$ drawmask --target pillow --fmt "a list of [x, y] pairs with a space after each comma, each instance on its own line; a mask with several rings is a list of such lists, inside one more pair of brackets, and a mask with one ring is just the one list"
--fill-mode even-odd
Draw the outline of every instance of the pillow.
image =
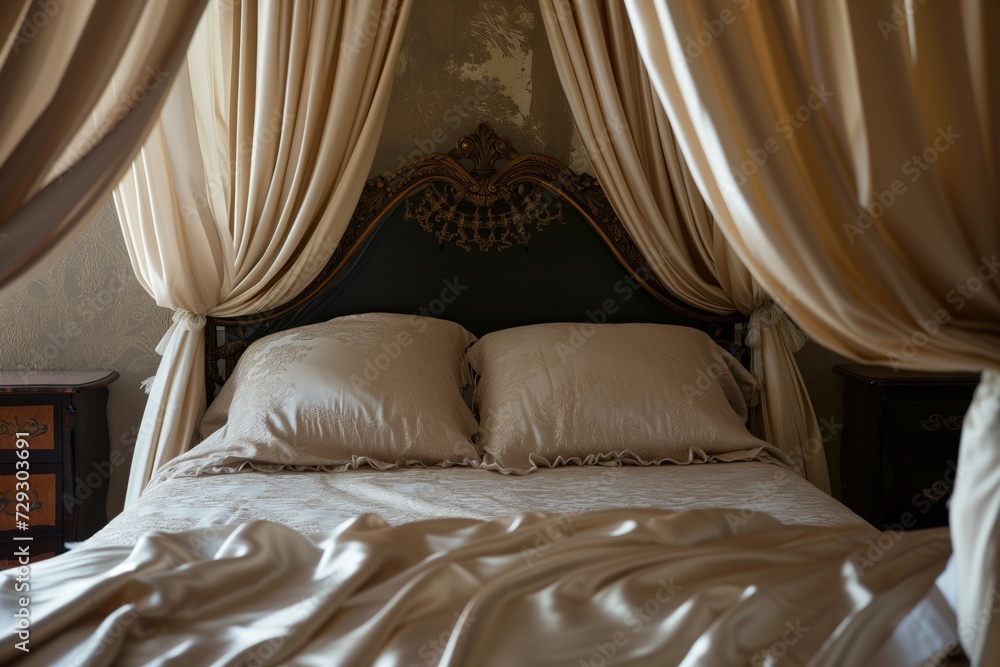
[[476, 337], [457, 324], [437, 319], [406, 315], [375, 313], [348, 316], [271, 335], [253, 343], [242, 356], [233, 374], [205, 414], [199, 430], [206, 440], [168, 465], [170, 469], [157, 477], [232, 471], [249, 466], [259, 470], [306, 469], [340, 470], [366, 464], [379, 469], [413, 465], [434, 466], [478, 463], [479, 456], [470, 439], [478, 423], [461, 395], [462, 379], [468, 375], [463, 352]]
[[752, 375], [701, 331], [689, 327], [648, 324], [565, 324], [530, 325], [487, 334], [467, 352], [473, 368], [480, 376], [475, 394], [481, 422], [478, 445], [484, 453], [483, 466], [502, 472], [523, 474], [541, 467], [571, 463], [580, 465], [633, 463], [642, 465], [718, 460], [785, 459], [781, 452], [750, 434], [745, 425], [748, 413], [746, 401], [756, 384]]

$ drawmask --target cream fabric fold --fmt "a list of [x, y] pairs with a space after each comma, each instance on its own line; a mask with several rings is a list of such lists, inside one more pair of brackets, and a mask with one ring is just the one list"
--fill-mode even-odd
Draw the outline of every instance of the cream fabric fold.
[[96, 0], [55, 1], [5, 0], [0, 7], [0, 89], [4, 92], [0, 107], [0, 264], [0, 299], [16, 291], [81, 235], [94, 213], [101, 207], [152, 126], [178, 68], [206, 0], [179, 0], [175, 2]]
[[154, 470], [188, 448], [204, 405], [203, 324], [205, 315], [230, 316], [259, 312], [279, 305], [302, 290], [320, 271], [346, 229], [376, 149], [410, 4], [409, 0], [371, 0], [312, 3], [269, 0], [241, 3], [211, 1], [188, 51], [186, 63], [152, 133], [114, 194], [132, 264], [139, 281], [160, 305], [181, 312], [162, 345], [163, 357], [151, 391], [134, 454], [126, 504], [138, 497]]
[[[959, 606], [963, 642], [976, 665], [1000, 654], [1000, 618], [993, 609], [1000, 566], [996, 551], [1000, 504], [997, 379], [1000, 359], [1000, 128], [997, 123], [1000, 94], [1000, 5], [990, 0], [912, 3], [827, 1], [682, 3], [659, 0], [628, 0], [627, 7], [642, 55], [699, 188], [739, 257], [803, 329], [822, 344], [861, 361], [925, 370], [986, 370], [962, 438], [958, 484], [949, 510], [960, 579]], [[790, 300], [780, 293], [786, 285], [794, 291]]]
[[[84, 548], [32, 566], [31, 650], [26, 664], [181, 664], [446, 666], [451, 667], [604, 664], [704, 666], [777, 664], [821, 666], [866, 665], [898, 622], [930, 592], [951, 551], [946, 529], [882, 535], [865, 525], [834, 528], [784, 526], [759, 513], [734, 528], [731, 510], [704, 510], [676, 513], [654, 510], [616, 510], [564, 515], [526, 513], [488, 522], [465, 519], [438, 519], [390, 527], [376, 515], [362, 515], [311, 539], [275, 523], [255, 522], [171, 534], [148, 533], [133, 547]], [[0, 610], [8, 620], [17, 611], [16, 571], [0, 575]], [[0, 661], [18, 656], [10, 619], [2, 626]]]
[[558, 72], [584, 144], [597, 176], [620, 218], [659, 278], [674, 294], [695, 307], [721, 314], [738, 311], [751, 315], [750, 357], [760, 386], [757, 433], [791, 458], [810, 481], [829, 493], [829, 478], [822, 437], [805, 385], [793, 355], [804, 343], [791, 321], [777, 313], [772, 301], [731, 250], [703, 200], [679, 150], [666, 115], [641, 60], [624, 6], [619, 2], [539, 0]]

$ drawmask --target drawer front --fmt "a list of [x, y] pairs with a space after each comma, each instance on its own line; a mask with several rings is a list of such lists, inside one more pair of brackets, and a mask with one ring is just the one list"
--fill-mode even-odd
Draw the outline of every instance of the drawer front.
[[35, 451], [54, 450], [56, 441], [55, 406], [50, 405], [30, 405], [0, 406], [0, 450], [16, 450], [16, 432], [26, 432], [30, 450]]
[[957, 467], [955, 462], [958, 458], [947, 459], [936, 457], [901, 457], [896, 460], [895, 473], [895, 489], [892, 497], [888, 498], [888, 506], [892, 508], [891, 516], [894, 521], [902, 518], [907, 512], [915, 518], [914, 528], [924, 528], [948, 525], [948, 512], [947, 503], [952, 493]]
[[950, 450], [958, 446], [964, 416], [969, 406], [968, 401], [898, 401], [895, 407], [895, 430], [897, 441], [897, 452], [915, 456], [950, 456]]
[[[54, 472], [31, 471], [28, 481], [29, 486], [28, 495], [28, 519], [26, 523], [31, 533], [39, 530], [49, 533], [58, 526], [58, 475]], [[17, 477], [6, 469], [4, 474], [0, 474], [0, 534], [11, 530], [11, 534], [29, 535], [28, 530], [20, 530], [17, 525], [18, 518], [15, 513], [24, 509], [17, 506]]]

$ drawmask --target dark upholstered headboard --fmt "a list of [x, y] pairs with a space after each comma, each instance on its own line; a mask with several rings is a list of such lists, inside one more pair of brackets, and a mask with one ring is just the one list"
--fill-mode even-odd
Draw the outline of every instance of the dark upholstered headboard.
[[368, 180], [346, 232], [319, 276], [293, 300], [272, 311], [235, 318], [209, 318], [206, 328], [206, 389], [210, 401], [233, 369], [242, 351], [255, 340], [278, 331], [360, 312], [417, 313], [456, 321], [478, 336], [503, 328], [545, 322], [648, 322], [686, 325], [702, 329], [727, 349], [739, 351], [746, 318], [738, 313], [722, 316], [701, 311], [677, 300], [660, 283], [619, 220], [594, 177], [575, 173], [558, 161], [540, 154], [520, 154], [487, 124], [480, 124], [472, 135], [461, 139], [449, 154], [429, 154], [409, 160], [392, 175]]

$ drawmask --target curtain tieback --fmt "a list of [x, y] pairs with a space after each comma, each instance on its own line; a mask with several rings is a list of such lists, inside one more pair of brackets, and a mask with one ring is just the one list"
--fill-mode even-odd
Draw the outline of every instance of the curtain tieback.
[[176, 309], [173, 314], [172, 323], [165, 333], [163, 337], [157, 345], [155, 351], [162, 356], [165, 352], [168, 342], [178, 328], [194, 332], [200, 331], [206, 325], [206, 318], [204, 314], [198, 314], [182, 309]]
[[780, 333], [785, 334], [781, 337], [787, 341], [790, 351], [794, 353], [802, 348], [808, 340], [807, 336], [787, 315], [780, 305], [775, 302], [771, 298], [767, 298], [757, 306], [750, 315], [745, 344], [751, 351], [751, 372], [757, 382], [757, 387], [747, 403], [752, 407], [758, 404], [765, 380], [761, 356], [762, 334], [762, 329], [766, 327], [770, 328], [777, 327]]
[[[161, 356], [165, 353], [167, 344], [178, 328], [194, 332], [199, 331], [205, 327], [207, 321], [205, 315], [191, 312], [183, 309], [176, 309], [173, 314], [171, 324], [157, 345], [155, 351]], [[156, 375], [143, 380], [140, 384], [140, 388], [148, 395], [151, 391], [153, 382], [155, 381]]]

